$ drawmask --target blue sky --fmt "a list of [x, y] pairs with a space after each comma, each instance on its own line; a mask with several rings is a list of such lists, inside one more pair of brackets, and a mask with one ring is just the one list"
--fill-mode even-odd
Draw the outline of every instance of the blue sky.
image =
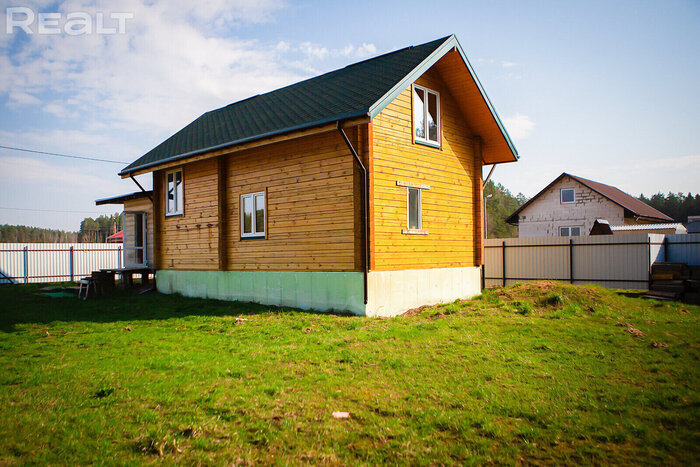
[[[365, 1], [348, 2], [214, 0], [207, 2], [160, 0], [33, 2], [0, 1], [0, 145], [131, 162], [205, 111], [379, 54], [455, 33], [521, 154], [520, 162], [498, 166], [492, 177], [514, 192], [532, 196], [563, 171], [617, 186], [631, 194], [700, 191], [700, 91], [700, 3], [696, 1], [532, 1], [455, 2]], [[138, 190], [134, 183], [116, 176], [121, 165], [81, 161], [0, 150], [0, 222], [77, 230], [81, 218], [119, 211], [119, 206], [95, 207], [93, 200]], [[102, 11], [110, 27], [109, 13], [133, 13], [124, 34], [46, 35], [32, 34], [6, 29], [6, 8], [24, 6], [38, 13], [86, 12], [93, 18]], [[150, 186], [150, 177], [141, 177], [142, 184]]]

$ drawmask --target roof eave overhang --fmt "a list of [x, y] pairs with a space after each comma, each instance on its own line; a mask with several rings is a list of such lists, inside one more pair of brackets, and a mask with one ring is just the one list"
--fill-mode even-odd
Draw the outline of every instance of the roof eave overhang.
[[453, 49], [457, 51], [462, 59], [479, 91], [492, 116], [511, 152], [513, 159], [500, 161], [488, 162], [485, 164], [497, 164], [517, 161], [519, 157], [517, 150], [495, 109], [484, 89], [456, 37], [452, 34], [432, 53], [382, 97], [370, 107], [369, 112], [370, 119], [374, 118], [385, 108], [404, 90], [417, 79], [426, 72], [446, 54]]
[[104, 198], [95, 200], [95, 205], [119, 204], [123, 204], [125, 201], [147, 197], [153, 193], [151, 189], [146, 191], [142, 191], [136, 192], [130, 194], [117, 196], [116, 197]]
[[132, 167], [128, 166], [118, 173], [122, 178], [126, 178], [138, 172], [143, 173], [144, 170], [149, 169], [153, 170], [158, 166], [209, 152], [230, 148], [243, 144], [249, 143], [308, 129], [339, 121], [343, 121], [363, 117], [368, 117], [370, 113], [366, 110], [351, 113], [296, 126], [291, 127], [224, 143], [172, 156], [148, 163]]

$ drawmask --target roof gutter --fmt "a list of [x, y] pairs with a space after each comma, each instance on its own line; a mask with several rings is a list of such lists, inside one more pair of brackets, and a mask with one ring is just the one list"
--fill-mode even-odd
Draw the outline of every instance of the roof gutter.
[[277, 136], [295, 131], [306, 129], [326, 124], [359, 117], [369, 117], [368, 111], [360, 111], [345, 115], [338, 116], [309, 123], [290, 127], [232, 141], [172, 156], [162, 159], [133, 167], [128, 166], [119, 173], [120, 176], [131, 176], [136, 171], [156, 166], [197, 155], [255, 141]]
[[363, 179], [363, 214], [364, 240], [363, 244], [364, 254], [364, 267], [363, 271], [364, 279], [364, 303], [368, 304], [368, 276], [370, 260], [369, 237], [369, 222], [368, 218], [369, 212], [369, 206], [368, 181], [367, 170], [359, 157], [357, 152], [349, 140], [342, 126], [342, 120], [337, 120], [337, 128], [344, 140], [347, 146], [361, 170]]

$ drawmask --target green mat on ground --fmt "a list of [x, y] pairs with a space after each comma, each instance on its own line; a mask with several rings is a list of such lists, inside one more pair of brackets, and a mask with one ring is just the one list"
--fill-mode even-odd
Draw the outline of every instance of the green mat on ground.
[[64, 292], [60, 291], [62, 292], [43, 292], [42, 295], [45, 295], [54, 298], [76, 297], [77, 296], [73, 293], [68, 292]]

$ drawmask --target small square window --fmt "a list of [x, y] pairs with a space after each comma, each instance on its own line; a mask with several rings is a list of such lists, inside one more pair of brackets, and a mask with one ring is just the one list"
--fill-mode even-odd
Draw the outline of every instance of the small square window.
[[561, 188], [560, 193], [561, 204], [575, 203], [575, 193], [574, 189], [562, 189]]
[[240, 206], [241, 218], [241, 238], [261, 238], [265, 236], [265, 223], [266, 219], [265, 206], [265, 192], [259, 192], [257, 193], [247, 194], [241, 195], [241, 202]]
[[166, 197], [165, 216], [171, 216], [183, 214], [183, 193], [184, 189], [183, 180], [183, 173], [181, 169], [166, 173]]

